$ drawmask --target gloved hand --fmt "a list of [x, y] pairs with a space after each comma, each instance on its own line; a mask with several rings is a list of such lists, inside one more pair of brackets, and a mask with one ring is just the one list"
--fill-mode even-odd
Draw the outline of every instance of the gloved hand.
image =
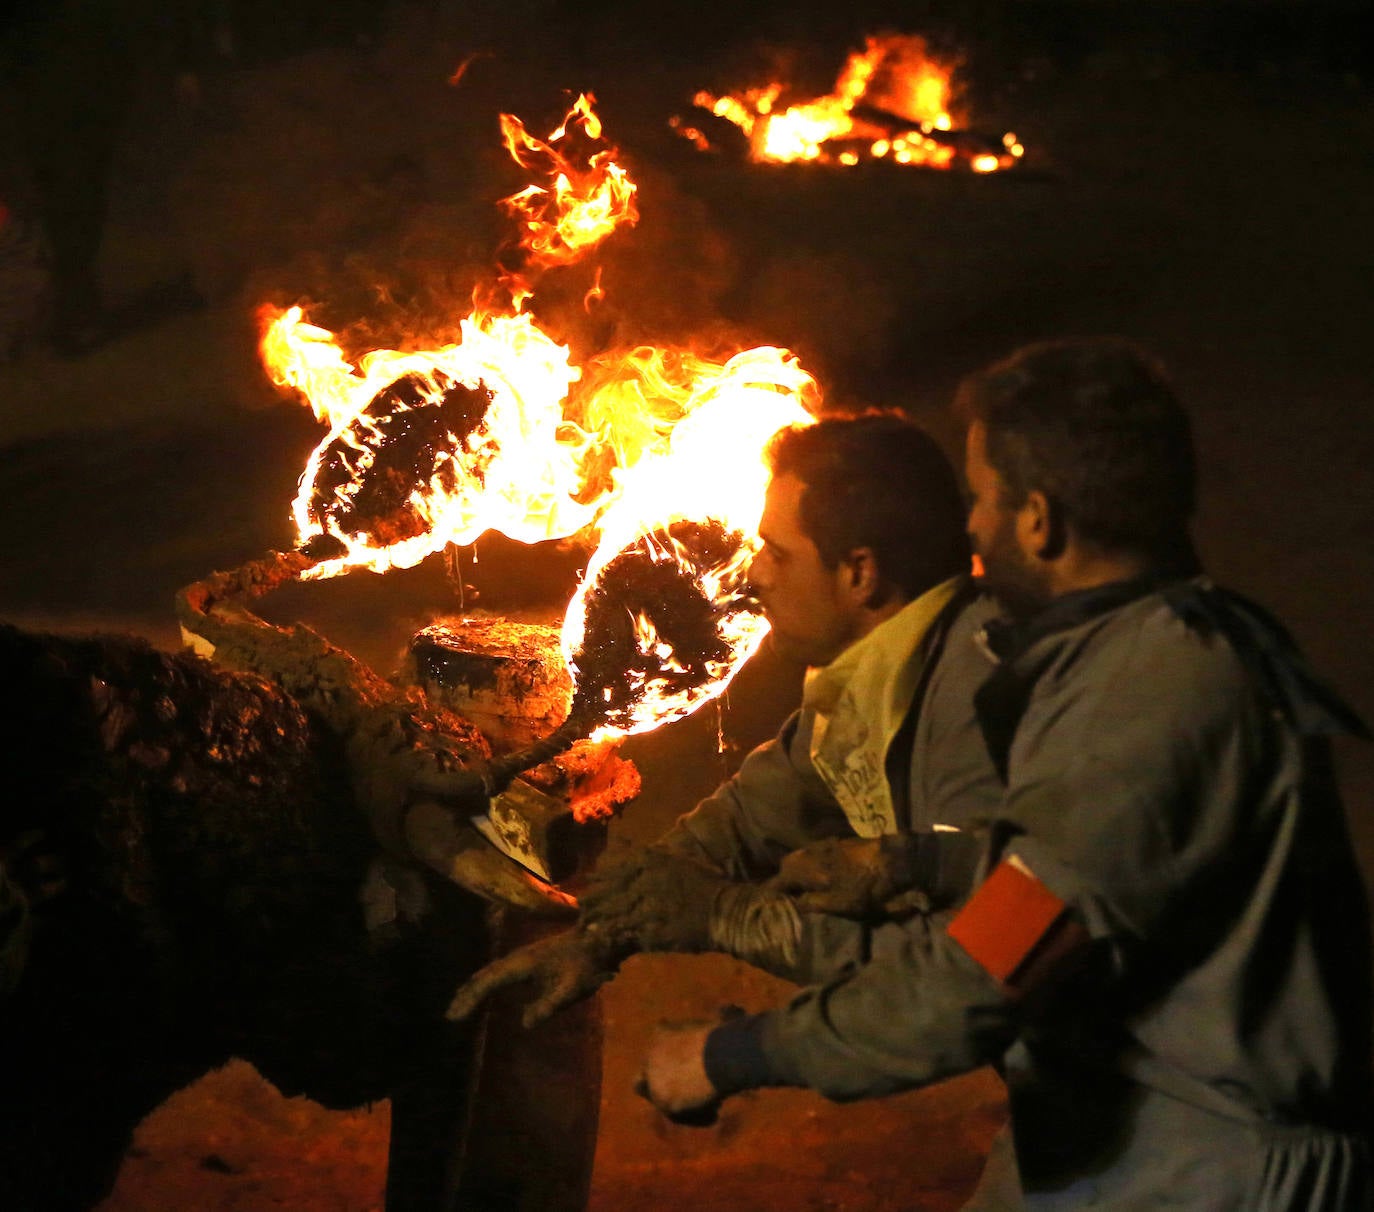
[[517, 949], [485, 966], [457, 991], [446, 1013], [447, 1019], [459, 1021], [469, 1018], [496, 992], [511, 985], [533, 982], [536, 998], [527, 1003], [522, 1014], [522, 1024], [527, 1030], [593, 993], [616, 973], [618, 962], [603, 942], [594, 935], [575, 929], [545, 938]]
[[587, 889], [579, 896], [582, 928], [606, 940], [611, 949], [626, 954], [636, 951], [700, 952], [712, 948], [711, 921], [716, 899], [735, 884], [705, 864], [666, 851], [649, 850], [631, 860], [592, 873]]
[[898, 834], [876, 838], [839, 838], [822, 840], [786, 856], [770, 886], [795, 898], [799, 910], [863, 919], [902, 917], [928, 907], [923, 891], [916, 887], [916, 839]]

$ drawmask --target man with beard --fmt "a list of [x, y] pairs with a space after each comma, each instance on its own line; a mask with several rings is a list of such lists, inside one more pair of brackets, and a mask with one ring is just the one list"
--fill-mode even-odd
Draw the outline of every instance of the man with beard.
[[[1366, 905], [1331, 768], [1328, 736], [1363, 728], [1310, 673], [1281, 628], [1257, 607], [1200, 576], [1187, 534], [1194, 499], [1192, 447], [1186, 415], [1154, 362], [1122, 341], [1077, 341], [1030, 347], [964, 384], [971, 538], [1008, 615], [980, 630], [992, 673], [961, 682], [1003, 790], [985, 825], [986, 850], [979, 885], [961, 905], [871, 927], [869, 952], [772, 1012], [658, 1033], [644, 1064], [646, 1095], [668, 1114], [700, 1113], [741, 1089], [794, 1084], [845, 1100], [917, 1086], [993, 1061], [1007, 1080], [1012, 1120], [970, 1208], [1360, 1209], [1370, 1207], [1370, 940]], [[918, 713], [913, 765], [941, 760], [920, 741], [960, 718], [957, 693], [934, 700], [927, 691]], [[591, 897], [584, 914], [593, 932], [603, 908]], [[948, 642], [927, 685], [957, 649]]]

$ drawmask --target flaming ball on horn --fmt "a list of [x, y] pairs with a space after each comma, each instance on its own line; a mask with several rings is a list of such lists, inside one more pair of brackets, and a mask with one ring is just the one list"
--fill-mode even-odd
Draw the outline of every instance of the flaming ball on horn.
[[580, 624], [564, 634], [567, 659], [575, 677], [574, 713], [596, 714], [607, 732], [634, 733], [686, 715], [724, 691], [734, 673], [755, 650], [768, 629], [759, 607], [748, 591], [746, 572], [756, 544], [749, 535], [713, 519], [680, 519], [642, 535], [591, 570], [579, 594]]
[[450, 496], [458, 490], [460, 477], [481, 481], [484, 472], [479, 450], [467, 449], [492, 403], [492, 393], [480, 382], [473, 388], [455, 380], [437, 368], [428, 376], [410, 371], [383, 388], [351, 423], [334, 436], [322, 453], [311, 488], [308, 514], [325, 532], [369, 534], [373, 546], [386, 546], [425, 534], [432, 528], [420, 490], [427, 488]]

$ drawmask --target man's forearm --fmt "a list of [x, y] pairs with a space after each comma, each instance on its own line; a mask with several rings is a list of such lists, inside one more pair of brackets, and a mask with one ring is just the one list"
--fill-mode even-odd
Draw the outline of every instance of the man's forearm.
[[827, 984], [807, 989], [783, 1007], [723, 1024], [707, 1038], [704, 1057], [709, 1079], [723, 1095], [765, 1086], [805, 1086], [838, 1100], [879, 1096], [923, 1085], [972, 1069], [999, 1056], [1015, 1035], [1018, 1019], [1003, 990], [941, 930], [934, 930]]

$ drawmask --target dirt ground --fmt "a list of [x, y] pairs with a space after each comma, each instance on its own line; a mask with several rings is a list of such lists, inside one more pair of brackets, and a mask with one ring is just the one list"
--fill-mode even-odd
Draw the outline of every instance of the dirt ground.
[[[173, 646], [172, 594], [184, 583], [291, 541], [288, 507], [303, 460], [321, 433], [304, 408], [275, 394], [255, 362], [252, 311], [260, 301], [315, 300], [311, 316], [332, 327], [368, 324], [378, 344], [451, 324], [500, 233], [492, 201], [521, 184], [499, 148], [495, 115], [508, 108], [547, 130], [561, 117], [562, 89], [592, 89], [642, 191], [642, 223], [606, 246], [603, 309], [582, 312], [583, 279], [552, 282], [540, 315], [580, 353], [636, 341], [774, 343], [796, 349], [835, 405], [903, 405], [958, 449], [945, 406], [960, 375], [1028, 340], [1075, 333], [1124, 332], [1157, 351], [1193, 407], [1202, 471], [1199, 545], [1213, 576], [1265, 602], [1286, 620], [1318, 666], [1367, 718], [1374, 718], [1374, 565], [1373, 266], [1366, 214], [1374, 176], [1374, 113], [1367, 79], [1292, 55], [1201, 65], [1162, 37], [1103, 42], [1062, 62], [1039, 46], [998, 59], [1006, 74], [970, 100], [977, 126], [1015, 130], [1030, 150], [1025, 172], [998, 178], [862, 169], [769, 168], [698, 156], [668, 134], [665, 120], [747, 48], [728, 46], [695, 62], [637, 57], [615, 67], [581, 47], [582, 67], [546, 45], [478, 60], [458, 87], [445, 82], [482, 33], [403, 6], [394, 24], [371, 46], [320, 50], [210, 80], [200, 114], [163, 122], [140, 110], [122, 146], [102, 273], [115, 303], [187, 273], [208, 305], [134, 329], [81, 358], [60, 357], [22, 324], [0, 371], [0, 617], [30, 627], [132, 631]], [[655, 1021], [705, 1016], [727, 1001], [759, 1009], [787, 995], [787, 987], [722, 958], [637, 957], [602, 995], [608, 1037], [592, 1209], [842, 1209], [857, 1212], [954, 1209], [969, 1189], [1003, 1107], [990, 1074], [874, 1103], [837, 1107], [803, 1092], [766, 1092], [733, 1100], [713, 1129], [674, 1128], [630, 1092], [642, 1045]], [[388, 1107], [336, 1113], [280, 1096], [246, 1065], [234, 1063], [175, 1096], [143, 1124], [104, 1212], [161, 1208], [347, 1210], [381, 1208]], [[625, 745], [644, 775], [644, 794], [613, 827], [613, 849], [649, 840], [714, 785], [796, 700], [800, 674], [764, 652], [740, 675], [724, 706]], [[273, 618], [302, 618], [387, 672], [414, 630], [455, 606], [452, 586], [432, 563], [408, 572], [311, 586], [272, 602]], [[488, 610], [551, 619], [576, 575], [568, 555], [483, 539], [469, 574]], [[1364, 870], [1374, 875], [1374, 757], [1353, 745], [1339, 754]], [[11, 109], [0, 115], [1, 183], [20, 181]]]

